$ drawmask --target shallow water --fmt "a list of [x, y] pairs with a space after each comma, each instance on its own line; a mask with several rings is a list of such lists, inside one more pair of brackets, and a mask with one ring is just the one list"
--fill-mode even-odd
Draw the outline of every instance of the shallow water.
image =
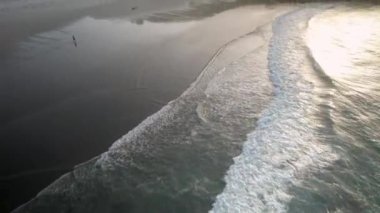
[[[379, 147], [380, 136], [379, 132], [380, 122], [379, 106], [380, 94], [379, 78], [380, 74], [380, 22], [380, 7], [368, 7], [358, 8], [344, 7], [335, 10], [331, 10], [314, 17], [310, 20], [307, 34], [307, 44], [314, 59], [322, 73], [326, 75], [327, 86], [318, 91], [320, 107], [326, 109], [326, 123], [328, 123], [330, 134], [324, 136], [324, 143], [329, 144], [338, 155], [339, 159], [333, 162], [327, 168], [317, 172], [306, 179], [302, 185], [294, 187], [293, 193], [300, 194], [291, 201], [290, 211], [300, 211], [299, 206], [317, 211], [324, 208], [329, 211], [346, 212], [379, 212], [380, 208], [378, 189], [380, 182], [379, 170], [380, 156]], [[323, 35], [319, 34], [322, 30], [324, 31]], [[307, 196], [306, 200], [300, 196]], [[325, 130], [320, 133], [325, 135]]]
[[[380, 89], [378, 84], [380, 65], [380, 26], [379, 7], [364, 5], [309, 4], [281, 16], [290, 9], [280, 7], [269, 15], [269, 8], [261, 9], [263, 18], [244, 36], [237, 35], [217, 52], [197, 79], [181, 96], [166, 105], [112, 145], [107, 152], [77, 167], [47, 187], [36, 198], [13, 212], [207, 212], [346, 212], [379, 212], [379, 140], [379, 102]], [[196, 22], [190, 22], [188, 28], [196, 29]]]
[[[167, 1], [148, 4], [140, 1], [136, 10], [129, 9], [137, 2], [103, 2], [88, 1], [57, 9], [62, 1], [55, 1], [42, 7], [33, 6], [25, 8], [14, 6], [0, 12], [0, 27], [7, 30], [0, 34], [1, 47], [0, 52], [0, 97], [2, 101], [0, 108], [0, 135], [2, 139], [0, 146], [1, 165], [0, 186], [0, 198], [14, 207], [30, 199], [55, 179], [72, 169], [74, 165], [87, 160], [105, 151], [114, 141], [137, 125], [148, 116], [157, 111], [169, 101], [179, 96], [194, 80], [220, 46], [237, 37], [251, 31], [265, 6], [253, 7], [245, 7], [222, 12], [240, 4], [238, 3], [216, 3], [203, 5], [202, 1], [173, 4]], [[77, 46], [71, 41], [74, 34]], [[29, 24], [25, 25], [26, 18]]]
[[[32, 207], [32, 211], [47, 212], [65, 211], [74, 212], [118, 212], [122, 211], [137, 212], [176, 212], [180, 210], [184, 212], [204, 212], [210, 208], [215, 196], [223, 189], [224, 184], [223, 177], [234, 156], [238, 155], [247, 133], [254, 128], [255, 121], [270, 100], [272, 89], [266, 67], [266, 53], [270, 36], [270, 26], [265, 23], [286, 9], [279, 9], [256, 14], [266, 17], [263, 27], [261, 22], [251, 25], [257, 28], [255, 32], [233, 41], [222, 48], [210, 62], [196, 82], [180, 97], [167, 105], [112, 145], [108, 152], [78, 167], [71, 173], [65, 175], [40, 193], [37, 199], [18, 210], [22, 211]], [[55, 191], [62, 191], [55, 195]]]
[[253, 212], [378, 212], [379, 162], [379, 92], [378, 77], [380, 73], [379, 30], [379, 7], [339, 7], [326, 10], [315, 5], [313, 9], [303, 9], [282, 17], [274, 23], [274, 35], [272, 40], [269, 63], [273, 81], [276, 87], [276, 95], [271, 105], [258, 122], [258, 127], [250, 135], [241, 155], [236, 159], [226, 176], [227, 185], [223, 193], [219, 195], [213, 209], [214, 212], [245, 212], [249, 208]]
[[[77, 167], [74, 172], [63, 177], [42, 192], [39, 197], [29, 206], [41, 212], [63, 211], [80, 212], [86, 211], [93, 212], [118, 212], [122, 211], [135, 212], [176, 212], [180, 210], [184, 212], [204, 212], [209, 209], [216, 194], [220, 192], [224, 184], [223, 180], [224, 172], [230, 164], [232, 157], [237, 155], [247, 133], [253, 126], [261, 111], [269, 101], [271, 96], [271, 85], [266, 71], [265, 46], [265, 39], [268, 39], [268, 27], [230, 44], [217, 55], [209, 64], [193, 86], [180, 97], [166, 106], [157, 113], [145, 121], [114, 144], [109, 151], [98, 158]], [[68, 196], [54, 195], [57, 190], [65, 190]], [[254, 87], [252, 91], [252, 82], [261, 82]], [[68, 189], [64, 189], [67, 183], [73, 186]], [[256, 71], [252, 72], [251, 67], [255, 67]]]

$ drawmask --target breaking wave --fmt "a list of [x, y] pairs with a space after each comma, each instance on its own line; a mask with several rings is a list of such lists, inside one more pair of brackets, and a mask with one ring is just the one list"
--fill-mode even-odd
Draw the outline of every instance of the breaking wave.
[[271, 78], [275, 87], [275, 98], [258, 122], [257, 128], [248, 136], [248, 140], [244, 145], [242, 154], [234, 159], [234, 164], [227, 173], [226, 180], [227, 184], [222, 194], [218, 196], [212, 212], [248, 212], [261, 212], [265, 211], [286, 212], [288, 202], [292, 199], [292, 195], [287, 191], [290, 187], [296, 185], [311, 172], [327, 166], [339, 157], [332, 152], [330, 147], [320, 142], [320, 138], [316, 130], [319, 124], [310, 118], [315, 109], [313, 97], [313, 84], [304, 78], [305, 71], [312, 72], [312, 67], [307, 58], [307, 51], [303, 42], [303, 36], [308, 19], [322, 10], [320, 9], [302, 9], [278, 18], [273, 25], [273, 36], [270, 44], [269, 57], [269, 66], [271, 73]]
[[256, 121], [271, 99], [273, 87], [268, 76], [267, 63], [267, 55], [272, 19], [288, 9], [280, 8], [268, 10], [265, 16], [265, 22], [257, 22], [253, 32], [238, 38], [223, 46], [210, 61], [198, 78], [180, 97], [169, 103], [158, 112], [149, 117], [126, 135], [117, 141], [102, 155], [75, 167], [73, 171], [63, 176], [42, 191], [32, 200], [13, 212], [90, 212], [94, 213], [103, 212], [207, 212], [211, 207], [216, 195], [223, 190], [225, 183], [223, 179], [225, 172], [232, 163], [232, 158], [240, 154], [242, 145], [246, 139], [246, 135], [255, 128]]
[[[373, 32], [361, 42], [368, 42], [367, 49], [351, 46], [345, 36], [350, 30], [350, 23], [371, 20], [372, 26], [380, 26], [376, 17], [379, 9], [369, 9], [370, 15], [353, 16], [349, 11], [353, 10], [355, 14], [368, 14], [368, 9], [343, 8], [338, 10], [336, 5], [312, 4], [278, 17], [287, 10], [281, 9], [273, 13], [265, 24], [256, 27], [255, 31], [234, 40], [222, 47], [214, 56], [194, 83], [181, 96], [164, 107], [116, 142], [104, 154], [76, 167], [72, 172], [65, 175], [41, 192], [37, 197], [13, 212], [100, 212], [272, 212], [362, 212], [366, 210], [379, 212], [377, 188], [380, 184], [380, 136], [377, 132], [380, 124], [380, 107], [377, 102], [380, 90], [378, 86], [379, 53], [376, 47], [380, 40], [376, 40], [380, 31]], [[331, 67], [328, 59], [347, 51], [351, 54], [338, 63], [339, 67]], [[332, 20], [338, 21], [329, 31], [337, 37], [324, 33], [318, 36], [319, 30]], [[346, 63], [351, 62], [349, 73], [354, 73], [353, 78], [347, 78]], [[337, 73], [333, 68], [342, 68], [346, 73]]]
[[227, 185], [214, 204], [212, 212], [379, 212], [379, 207], [376, 200], [380, 197], [377, 192], [380, 181], [379, 170], [380, 155], [378, 142], [380, 138], [376, 130], [379, 126], [379, 106], [377, 102], [380, 92], [377, 80], [379, 76], [380, 54], [377, 48], [379, 43], [379, 29], [378, 7], [363, 6], [359, 9], [348, 6], [344, 7], [331, 5], [332, 9], [327, 5], [299, 10], [278, 18], [273, 25], [273, 34], [269, 54], [269, 66], [275, 89], [275, 98], [258, 122], [257, 128], [248, 137], [241, 155], [236, 157], [226, 176]]

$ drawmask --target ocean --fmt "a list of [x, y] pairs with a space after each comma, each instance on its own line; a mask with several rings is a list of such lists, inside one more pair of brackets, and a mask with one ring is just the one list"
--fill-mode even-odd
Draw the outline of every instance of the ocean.
[[298, 5], [273, 5], [269, 7], [251, 6], [257, 20], [249, 31], [233, 38], [221, 45], [189, 88], [178, 97], [165, 105], [111, 145], [107, 151], [77, 166], [44, 189], [34, 198], [12, 212], [79, 212], [276, 212], [379, 212], [380, 161], [379, 104], [380, 86], [378, 82], [380, 74], [380, 7], [366, 4], [315, 3]]

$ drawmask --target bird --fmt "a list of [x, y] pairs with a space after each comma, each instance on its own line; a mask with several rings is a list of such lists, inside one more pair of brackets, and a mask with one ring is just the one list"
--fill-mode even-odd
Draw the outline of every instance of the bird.
[[75, 36], [74, 35], [72, 36], [73, 42], [75, 47], [77, 47], [77, 42]]

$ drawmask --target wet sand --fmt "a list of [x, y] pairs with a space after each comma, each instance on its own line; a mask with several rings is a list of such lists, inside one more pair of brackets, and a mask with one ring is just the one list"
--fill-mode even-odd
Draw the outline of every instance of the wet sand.
[[[138, 6], [136, 10], [129, 10], [136, 2], [123, 3], [119, 2], [102, 5], [98, 4], [87, 6], [80, 5], [75, 8], [37, 7], [36, 11], [19, 9], [20, 16], [6, 14], [6, 10], [2, 9], [0, 26], [9, 26], [0, 39], [2, 49], [0, 55], [0, 98], [2, 102], [0, 109], [0, 153], [1, 159], [0, 184], [1, 202], [9, 204], [12, 208], [28, 200], [44, 187], [77, 164], [104, 152], [114, 141], [134, 127], [149, 115], [157, 111], [169, 101], [180, 95], [194, 80], [211, 57], [220, 46], [237, 37], [251, 31], [258, 14], [264, 13], [263, 6], [252, 6], [230, 9], [239, 5], [229, 3], [214, 5], [181, 4], [175, 5], [168, 0], [153, 5], [149, 2]], [[72, 34], [77, 38], [77, 48], [73, 45]], [[21, 24], [28, 20], [30, 24]]]

